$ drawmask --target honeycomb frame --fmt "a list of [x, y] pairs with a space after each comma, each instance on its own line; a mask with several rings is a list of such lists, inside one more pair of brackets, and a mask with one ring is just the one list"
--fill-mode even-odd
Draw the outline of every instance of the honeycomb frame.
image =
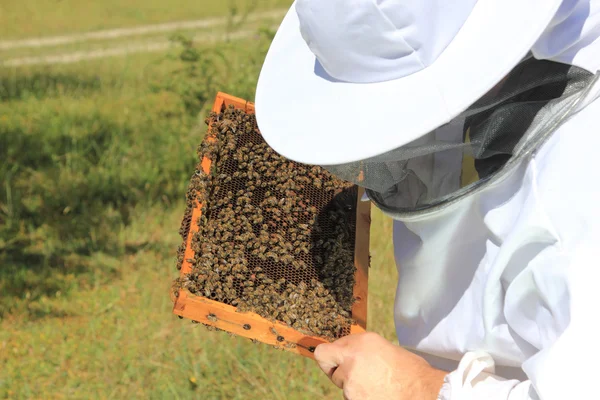
[[[222, 303], [203, 297], [195, 295], [186, 290], [181, 290], [177, 297], [171, 296], [173, 303], [173, 313], [180, 317], [210, 326], [312, 359], [314, 350], [320, 343], [327, 343], [327, 339], [302, 333], [281, 322], [273, 322], [251, 312], [238, 312], [235, 306]], [[367, 322], [369, 251], [370, 218], [370, 201], [361, 201], [365, 190], [358, 187], [354, 249], [355, 281], [353, 292], [356, 299], [352, 307], [352, 318], [355, 322], [350, 328], [350, 334], [365, 333]], [[191, 247], [192, 239], [198, 228], [197, 222], [201, 214], [202, 205], [198, 202], [193, 209], [185, 246], [185, 253], [179, 276], [183, 276], [192, 270], [192, 265], [186, 260], [194, 258], [194, 252]], [[212, 111], [219, 113], [231, 105], [248, 113], [254, 113], [254, 105], [248, 101], [220, 92], [216, 96]], [[201, 162], [202, 169], [208, 174], [211, 167], [211, 160], [205, 157]]]

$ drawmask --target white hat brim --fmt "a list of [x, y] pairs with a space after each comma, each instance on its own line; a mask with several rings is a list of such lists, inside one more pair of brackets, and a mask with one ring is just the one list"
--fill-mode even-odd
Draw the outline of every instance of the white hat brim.
[[421, 71], [399, 79], [386, 82], [359, 84], [336, 81], [325, 73], [301, 36], [299, 22], [294, 3], [283, 20], [272, 43], [264, 63], [257, 86], [255, 104], [257, 121], [263, 137], [274, 150], [285, 157], [304, 164], [331, 165], [358, 161], [384, 153], [411, 142], [454, 118], [492, 88], [526, 55], [552, 19], [563, 0], [479, 0], [459, 32], [434, 63]]

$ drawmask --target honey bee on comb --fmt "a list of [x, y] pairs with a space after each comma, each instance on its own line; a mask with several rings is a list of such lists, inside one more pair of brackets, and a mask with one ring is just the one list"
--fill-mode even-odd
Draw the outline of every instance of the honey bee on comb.
[[[192, 294], [235, 306], [238, 312], [253, 312], [268, 320], [285, 324], [300, 332], [333, 340], [350, 333], [355, 279], [354, 253], [358, 189], [352, 184], [338, 179], [320, 167], [303, 165], [286, 159], [271, 149], [261, 137], [254, 115], [232, 107], [227, 107], [220, 113], [211, 113], [205, 122], [211, 127], [206, 138], [198, 148], [199, 163], [188, 187], [186, 208], [180, 229], [183, 242], [177, 251], [177, 268], [183, 263], [193, 210], [202, 202], [200, 222], [191, 240], [194, 257], [190, 263], [191, 271], [179, 278], [174, 285], [174, 292], [188, 291]], [[207, 174], [202, 168], [204, 158], [212, 162]]]

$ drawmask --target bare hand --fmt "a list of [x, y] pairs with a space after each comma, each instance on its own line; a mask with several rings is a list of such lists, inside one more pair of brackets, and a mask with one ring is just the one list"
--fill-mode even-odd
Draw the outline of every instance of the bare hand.
[[422, 358], [398, 346], [394, 345], [379, 335], [372, 333], [363, 333], [344, 337], [333, 343], [319, 345], [316, 349], [314, 355], [320, 367], [333, 383], [343, 390], [344, 398], [348, 400], [385, 400], [389, 399], [400, 400], [406, 399], [435, 400], [440, 392], [446, 372], [433, 368]]

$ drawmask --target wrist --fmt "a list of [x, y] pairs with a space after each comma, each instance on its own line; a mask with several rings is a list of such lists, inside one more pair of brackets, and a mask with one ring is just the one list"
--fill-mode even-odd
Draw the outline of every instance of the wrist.
[[422, 399], [437, 400], [438, 398], [444, 383], [444, 379], [449, 372], [441, 370], [428, 366], [423, 373], [423, 377], [421, 381], [421, 386]]

